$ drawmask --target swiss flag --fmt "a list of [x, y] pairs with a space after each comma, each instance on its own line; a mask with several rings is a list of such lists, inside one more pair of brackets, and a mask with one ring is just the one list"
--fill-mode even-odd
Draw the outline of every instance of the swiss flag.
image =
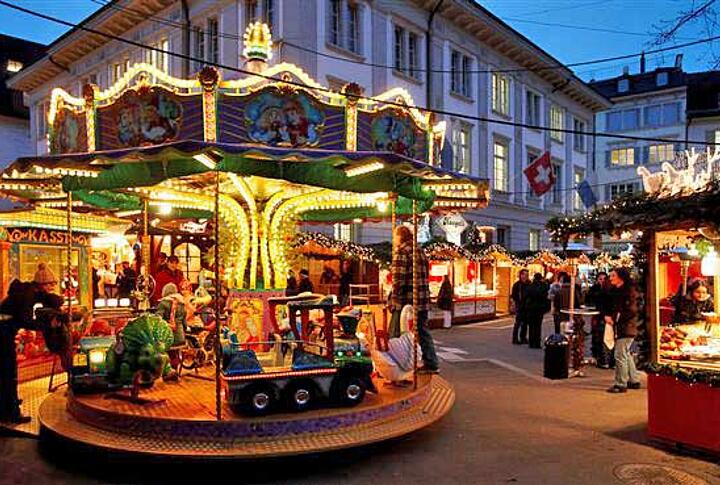
[[529, 165], [524, 171], [532, 190], [537, 196], [541, 196], [550, 190], [554, 184], [556, 180], [552, 163], [551, 164], [550, 152], [546, 151]]

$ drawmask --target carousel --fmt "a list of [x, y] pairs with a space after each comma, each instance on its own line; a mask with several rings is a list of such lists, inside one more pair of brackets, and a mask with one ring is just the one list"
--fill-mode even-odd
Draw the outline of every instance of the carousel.
[[[284, 291], [293, 265], [296, 235], [302, 224], [384, 219], [417, 227], [419, 215], [482, 208], [488, 204], [488, 182], [438, 168], [445, 123], [435, 123], [432, 115], [415, 108], [409, 95], [399, 88], [369, 99], [352, 83], [336, 93], [322, 86], [293, 64], [268, 65], [271, 44], [268, 27], [256, 22], [245, 35], [246, 68], [257, 74], [225, 81], [214, 68], [204, 68], [195, 79], [176, 79], [146, 64], [137, 64], [106, 91], [88, 84], [79, 99], [58, 88], [52, 91], [50, 155], [18, 159], [3, 172], [2, 192], [34, 208], [51, 199], [66, 218], [62, 272], [70, 275], [79, 264], [70, 256], [80, 228], [77, 218], [102, 218], [125, 225], [123, 234], [131, 248], [129, 265], [138, 268], [127, 317], [120, 321], [107, 307], [109, 300], [67, 297], [67, 314], [83, 313], [86, 321], [100, 314], [106, 325], [85, 324], [73, 344], [67, 391], [45, 394], [35, 416], [41, 437], [66, 440], [102, 450], [164, 456], [250, 458], [301, 454], [356, 446], [396, 437], [429, 425], [450, 411], [454, 401], [454, 389], [439, 376], [418, 375], [416, 338], [411, 307], [397, 342], [375, 332], [374, 323], [357, 308], [341, 308], [333, 294], [306, 293], [286, 298]], [[161, 246], [175, 256], [180, 247], [191, 300], [206, 309], [194, 329], [189, 320], [184, 341], [177, 342], [178, 320], [161, 318], [153, 309], [167, 288], [154, 288], [161, 277], [153, 278]]]

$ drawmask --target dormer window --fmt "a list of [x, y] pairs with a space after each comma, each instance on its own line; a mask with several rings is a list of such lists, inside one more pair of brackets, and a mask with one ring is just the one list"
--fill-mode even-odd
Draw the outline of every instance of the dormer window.
[[668, 73], [666, 72], [659, 72], [656, 77], [656, 85], [659, 86], [664, 86], [668, 84]]
[[6, 71], [10, 72], [14, 72], [13, 73], [20, 71], [23, 67], [23, 63], [19, 61], [13, 60], [12, 59], [7, 61]]
[[629, 91], [629, 79], [622, 79], [618, 81], [618, 92], [620, 93], [624, 93]]

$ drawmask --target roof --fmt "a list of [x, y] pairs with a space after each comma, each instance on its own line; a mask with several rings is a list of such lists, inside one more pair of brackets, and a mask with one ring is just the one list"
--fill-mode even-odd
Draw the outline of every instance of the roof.
[[[636, 74], [623, 74], [619, 76], [608, 79], [590, 82], [590, 86], [608, 98], [612, 99], [643, 94], [647, 94], [685, 86], [687, 83], [687, 75], [681, 68], [675, 67], [662, 67], [654, 70]], [[659, 73], [667, 73], [668, 79], [667, 84], [662, 85], [658, 85], [657, 81]], [[620, 92], [618, 89], [620, 80], [629, 80], [628, 91]]]
[[566, 241], [575, 236], [583, 236], [609, 234], [619, 234], [628, 230], [659, 231], [678, 228], [700, 227], [706, 225], [715, 225], [720, 218], [720, 180], [713, 180], [702, 190], [692, 193], [663, 197], [642, 193], [616, 199], [610, 204], [578, 216], [572, 217], [561, 216], [549, 220], [546, 226], [553, 240], [558, 241]]
[[687, 95], [687, 114], [688, 118], [710, 117], [720, 115], [720, 71], [710, 71], [706, 72], [692, 73], [687, 75], [688, 92]]
[[[444, 0], [439, 13], [461, 26], [480, 40], [519, 64], [522, 68], [539, 69], [536, 74], [551, 84], [560, 92], [591, 110], [596, 111], [609, 107], [611, 102], [590, 87], [559, 61], [473, 0]], [[25, 91], [31, 91], [61, 73], [63, 65], [67, 66], [109, 42], [108, 38], [101, 35], [86, 32], [78, 27], [74, 27], [50, 45], [46, 56], [13, 81], [13, 87]], [[151, 16], [176, 3], [172, 0], [129, 0], [120, 8], [116, 8], [117, 0], [113, 0], [82, 21], [79, 25], [118, 36], [135, 27], [141, 20], [138, 10]], [[420, 7], [430, 11], [435, 5], [437, 0], [414, 0]]]
[[21, 92], [8, 88], [7, 81], [16, 74], [8, 70], [8, 61], [14, 61], [18, 62], [23, 66], [27, 66], [31, 64], [45, 53], [46, 46], [41, 44], [10, 36], [0, 34], [0, 115], [23, 118], [27, 118], [29, 114], [27, 109], [24, 105]]

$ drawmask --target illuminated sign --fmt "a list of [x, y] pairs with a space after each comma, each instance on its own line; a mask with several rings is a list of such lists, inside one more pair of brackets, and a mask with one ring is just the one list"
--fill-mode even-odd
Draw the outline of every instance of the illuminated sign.
[[[14, 243], [26, 242], [33, 243], [44, 243], [58, 245], [67, 245], [68, 241], [68, 233], [63, 231], [57, 231], [41, 229], [31, 229], [7, 228], [8, 241]], [[73, 234], [72, 240], [74, 245], [90, 245], [89, 236], [85, 234]]]

